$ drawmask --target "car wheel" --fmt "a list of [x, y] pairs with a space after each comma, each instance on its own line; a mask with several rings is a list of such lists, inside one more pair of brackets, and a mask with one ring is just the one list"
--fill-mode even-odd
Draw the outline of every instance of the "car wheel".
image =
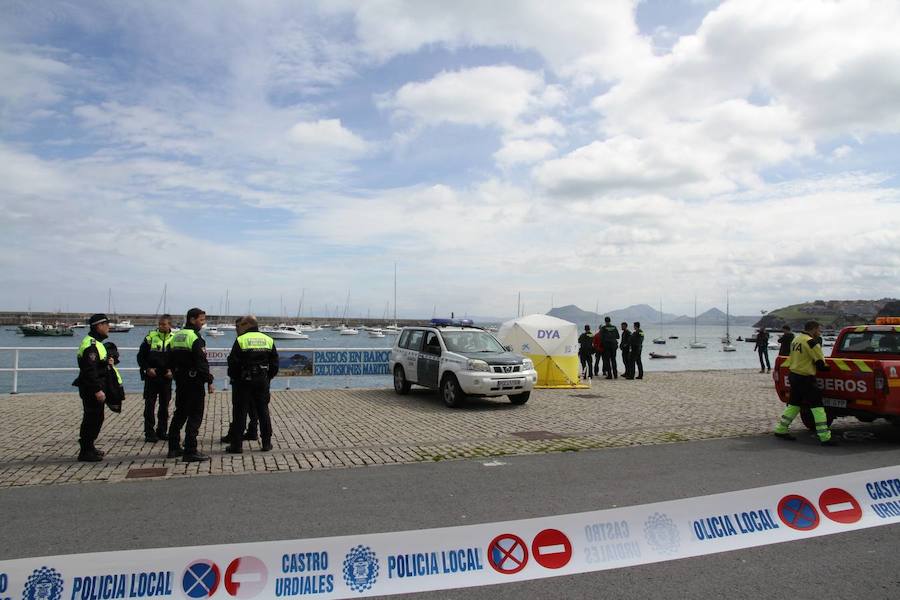
[[456, 408], [462, 405], [466, 399], [465, 395], [460, 387], [458, 382], [454, 375], [448, 374], [443, 379], [440, 390], [443, 401], [445, 405], [451, 408]]
[[509, 399], [513, 405], [520, 405], [524, 404], [529, 400], [530, 396], [530, 390], [529, 392], [525, 392], [518, 394], [513, 395], [509, 395]]
[[[809, 408], [801, 408], [800, 417], [803, 424], [807, 429], [815, 433], [816, 429], [815, 421]], [[830, 412], [826, 411], [827, 421], [828, 426], [830, 427], [834, 420], [834, 416]]]
[[400, 395], [405, 395], [409, 393], [411, 386], [411, 384], [406, 380], [404, 371], [402, 366], [397, 365], [394, 370], [394, 388], [396, 393]]

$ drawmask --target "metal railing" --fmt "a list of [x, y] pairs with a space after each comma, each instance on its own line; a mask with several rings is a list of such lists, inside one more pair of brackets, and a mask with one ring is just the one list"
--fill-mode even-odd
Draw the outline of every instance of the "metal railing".
[[[24, 347], [0, 347], [0, 352], [13, 352], [13, 368], [6, 367], [0, 368], [0, 372], [12, 372], [12, 394], [18, 394], [18, 376], [20, 372], [75, 372], [79, 371], [78, 367], [20, 367], [19, 357], [21, 352], [67, 351], [73, 354], [78, 351], [78, 347], [44, 347], [28, 346]], [[392, 348], [374, 347], [358, 347], [348, 348], [330, 347], [322, 348], [278, 347], [278, 353], [293, 352], [366, 351], [371, 352], [390, 351]], [[208, 347], [207, 352], [229, 352], [232, 348], [218, 348]], [[120, 372], [139, 371], [139, 367], [116, 367]], [[138, 351], [139, 347], [118, 347], [119, 351]], [[226, 377], [222, 390], [228, 390], [228, 379]], [[290, 389], [290, 378], [287, 378], [287, 389]], [[211, 368], [221, 368], [221, 365], [211, 365]]]

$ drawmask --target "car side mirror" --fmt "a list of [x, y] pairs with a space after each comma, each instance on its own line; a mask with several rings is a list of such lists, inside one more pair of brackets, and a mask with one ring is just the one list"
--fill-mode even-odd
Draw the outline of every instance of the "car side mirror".
[[512, 352], [512, 346], [510, 345], [506, 345], [504, 346], [503, 346], [506, 351], [511, 352]]

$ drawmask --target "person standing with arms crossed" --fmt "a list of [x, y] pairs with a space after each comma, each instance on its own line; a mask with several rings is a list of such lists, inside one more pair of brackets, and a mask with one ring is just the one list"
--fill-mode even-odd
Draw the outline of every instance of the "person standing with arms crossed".
[[611, 318], [607, 316], [605, 319], [605, 323], [601, 329], [601, 337], [604, 350], [603, 355], [603, 365], [606, 372], [606, 379], [612, 379], [618, 377], [616, 354], [618, 349], [619, 332], [617, 328], [611, 324]]
[[[191, 308], [186, 315], [185, 326], [172, 337], [170, 363], [176, 384], [175, 411], [168, 434], [169, 450], [167, 458], [176, 458], [180, 453], [184, 462], [199, 462], [209, 460], [209, 456], [200, 453], [197, 449], [197, 438], [204, 413], [206, 392], [213, 393], [215, 389], [207, 358], [205, 340], [198, 334], [206, 322], [206, 313], [198, 308]], [[180, 447], [180, 429], [185, 426], [185, 438], [184, 449]]]
[[630, 345], [630, 339], [632, 335], [632, 331], [629, 331], [627, 322], [621, 322], [621, 337], [620, 348], [623, 362], [624, 376], [625, 379], [633, 379], [632, 364], [630, 357], [631, 346]]
[[104, 419], [108, 372], [110, 367], [106, 348], [102, 342], [109, 336], [109, 320], [105, 314], [99, 313], [91, 316], [88, 321], [91, 330], [83, 339], [77, 352], [79, 375], [72, 384], [78, 388], [83, 407], [83, 417], [80, 428], [78, 461], [87, 462], [98, 462], [103, 460], [104, 453], [96, 448], [94, 444], [100, 432]]
[[644, 372], [642, 364], [641, 355], [644, 338], [644, 333], [640, 326], [640, 322], [633, 322], [634, 329], [630, 338], [630, 346], [629, 359], [631, 362], [631, 376], [635, 379], [635, 368], [637, 368], [637, 374], [636, 379], [643, 379]]
[[252, 315], [247, 315], [242, 320], [242, 334], [238, 336], [228, 357], [229, 375], [233, 377], [238, 399], [235, 403], [230, 444], [226, 451], [230, 453], [242, 453], [242, 433], [250, 406], [254, 406], [258, 417], [263, 451], [272, 451], [272, 429], [269, 408], [271, 379], [278, 373], [278, 355], [273, 339], [259, 331], [257, 319]]
[[812, 414], [815, 423], [816, 433], [822, 446], [834, 446], [839, 445], [832, 438], [827, 419], [827, 414], [822, 402], [822, 395], [815, 378], [817, 371], [829, 371], [830, 367], [825, 362], [821, 344], [820, 331], [820, 324], [815, 321], [810, 321], [805, 324], [804, 331], [796, 335], [791, 344], [791, 353], [783, 365], [789, 368], [790, 397], [786, 407], [773, 433], [777, 438], [792, 441], [797, 439], [789, 433], [789, 426], [803, 408], [808, 408]]
[[[165, 314], [159, 317], [157, 329], [149, 332], [140, 346], [137, 357], [141, 378], [144, 382], [144, 425], [145, 441], [153, 443], [167, 438], [169, 407], [171, 396], [173, 374], [167, 363], [173, 335], [170, 315]], [[156, 412], [157, 399], [159, 404]], [[158, 417], [154, 416], [158, 411]]]
[[789, 356], [791, 351], [791, 344], [794, 338], [794, 334], [791, 331], [791, 327], [786, 324], [782, 328], [783, 334], [777, 339], [780, 345], [779, 352], [779, 356]]

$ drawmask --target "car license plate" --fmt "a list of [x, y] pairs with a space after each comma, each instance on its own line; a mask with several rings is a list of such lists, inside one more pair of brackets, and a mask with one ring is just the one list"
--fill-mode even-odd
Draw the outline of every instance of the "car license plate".
[[841, 399], [827, 398], [823, 398], [823, 405], [828, 407], [841, 408], [847, 408], [847, 400]]
[[504, 380], [498, 380], [498, 387], [501, 389], [507, 389], [514, 388], [523, 384], [523, 380], [519, 379], [506, 379]]

